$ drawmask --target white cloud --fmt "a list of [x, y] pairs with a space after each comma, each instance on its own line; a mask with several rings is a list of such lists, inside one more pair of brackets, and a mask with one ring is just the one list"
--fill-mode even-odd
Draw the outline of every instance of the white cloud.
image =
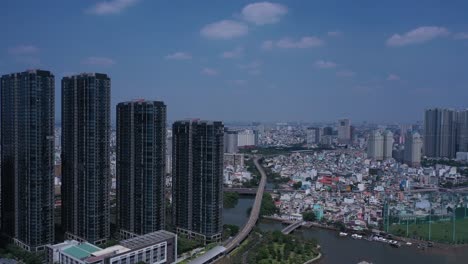
[[324, 41], [317, 37], [313, 36], [306, 36], [296, 41], [292, 39], [288, 38], [283, 38], [276, 42], [276, 46], [280, 48], [284, 48], [288, 49], [295, 48], [309, 48], [316, 47], [320, 46], [324, 44]]
[[350, 70], [341, 70], [343, 71], [338, 71], [336, 74], [337, 76], [342, 77], [353, 77], [357, 74], [356, 73]]
[[462, 32], [455, 34], [454, 38], [458, 40], [468, 39], [468, 32]]
[[212, 68], [203, 68], [201, 72], [204, 76], [205, 75], [213, 76], [218, 74], [218, 71]]
[[338, 37], [342, 36], [343, 33], [340, 31], [331, 31], [327, 32], [327, 35], [330, 37]]
[[258, 25], [273, 24], [279, 22], [279, 21], [283, 15], [287, 14], [288, 10], [285, 6], [279, 4], [268, 2], [260, 2], [249, 4], [243, 8], [241, 13], [244, 20]]
[[319, 60], [315, 62], [315, 67], [322, 69], [328, 69], [335, 68], [337, 66], [335, 62], [330, 61]]
[[165, 58], [169, 60], [188, 60], [192, 59], [192, 55], [190, 53], [182, 52], [176, 52], [172, 54], [168, 54]]
[[96, 4], [87, 10], [87, 13], [92, 14], [99, 15], [118, 14], [120, 13], [127, 8], [132, 6], [136, 4], [139, 0], [112, 0], [108, 1], [104, 1], [96, 3]]
[[105, 66], [105, 67], [114, 65], [116, 62], [112, 59], [104, 57], [86, 57], [82, 62], [82, 64], [98, 66]]
[[245, 86], [247, 83], [247, 81], [242, 79], [237, 79], [235, 80], [229, 80], [228, 83], [235, 85], [241, 86]]
[[410, 31], [405, 33], [401, 35], [399, 34], [395, 34], [388, 39], [386, 43], [389, 46], [404, 46], [414, 44], [423, 43], [432, 40], [436, 38], [443, 37], [449, 35], [449, 31], [444, 27], [428, 26], [423, 26]]
[[202, 28], [200, 32], [202, 36], [209, 38], [216, 39], [230, 39], [243, 36], [248, 33], [248, 26], [243, 23], [231, 20], [224, 20], [207, 25]]
[[396, 81], [400, 80], [400, 77], [398, 75], [394, 74], [389, 74], [387, 78], [388, 81]]
[[246, 70], [250, 75], [257, 75], [261, 74], [261, 69], [260, 69], [263, 63], [262, 62], [258, 60], [255, 60], [247, 64], [239, 65], [239, 68]]
[[264, 50], [269, 50], [273, 49], [274, 45], [274, 42], [271, 40], [266, 40], [268, 41], [264, 41], [262, 44], [261, 48]]
[[228, 59], [238, 58], [242, 56], [243, 54], [244, 49], [242, 47], [238, 47], [233, 50], [229, 51], [226, 51], [221, 54], [222, 59], [223, 58]]
[[37, 53], [39, 50], [40, 49], [33, 45], [19, 45], [8, 49], [8, 53], [14, 55], [28, 55]]

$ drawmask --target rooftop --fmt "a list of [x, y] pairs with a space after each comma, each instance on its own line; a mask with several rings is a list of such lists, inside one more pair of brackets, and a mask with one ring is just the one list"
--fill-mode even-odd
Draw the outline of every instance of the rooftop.
[[170, 232], [164, 230], [160, 230], [155, 232], [132, 238], [122, 241], [119, 244], [124, 247], [131, 249], [136, 249], [156, 244], [169, 239], [177, 237], [176, 236], [176, 235]]
[[82, 259], [88, 257], [93, 253], [102, 250], [102, 249], [91, 244], [85, 242], [77, 245], [73, 245], [63, 250], [63, 252], [77, 259]]
[[191, 264], [199, 264], [208, 263], [208, 262], [222, 253], [225, 252], [226, 248], [222, 246], [217, 246], [208, 251], [204, 254], [190, 262], [188, 263]]

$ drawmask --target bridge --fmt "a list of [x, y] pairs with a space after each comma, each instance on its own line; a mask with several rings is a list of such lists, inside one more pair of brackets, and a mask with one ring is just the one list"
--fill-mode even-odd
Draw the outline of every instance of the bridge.
[[[258, 189], [256, 188], [224, 188], [224, 192], [234, 192], [240, 194], [249, 194], [253, 195], [257, 193]], [[281, 192], [305, 192], [304, 190], [300, 190], [282, 189], [266, 189], [263, 191], [268, 193]]]
[[[224, 192], [232, 192], [240, 194], [250, 194], [255, 195], [257, 193], [258, 189], [256, 188], [224, 188]], [[266, 189], [265, 191], [267, 191]]]
[[304, 221], [297, 221], [293, 223], [284, 228], [281, 232], [286, 235], [289, 234], [296, 229], [305, 223]]
[[259, 217], [260, 209], [265, 188], [267, 179], [266, 174], [263, 168], [259, 163], [259, 158], [255, 158], [254, 163], [258, 171], [260, 172], [261, 176], [259, 187], [258, 187], [254, 203], [251, 211], [250, 216], [247, 222], [237, 236], [228, 242], [225, 246], [226, 249], [225, 252], [227, 254], [237, 247], [249, 235], [256, 223]]

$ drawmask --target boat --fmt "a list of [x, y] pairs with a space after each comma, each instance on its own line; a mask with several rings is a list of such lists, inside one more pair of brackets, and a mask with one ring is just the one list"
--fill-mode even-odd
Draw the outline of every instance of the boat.
[[340, 232], [339, 235], [340, 236], [344, 237], [348, 235], [348, 234], [344, 232]]
[[413, 244], [410, 242], [406, 242], [407, 247], [408, 246], [411, 246]]
[[390, 247], [391, 246], [395, 248], [399, 248], [401, 246], [400, 243], [397, 242], [397, 241], [393, 241], [396, 243], [390, 243]]
[[352, 234], [351, 238], [352, 237], [354, 239], [362, 239], [362, 236], [357, 234]]

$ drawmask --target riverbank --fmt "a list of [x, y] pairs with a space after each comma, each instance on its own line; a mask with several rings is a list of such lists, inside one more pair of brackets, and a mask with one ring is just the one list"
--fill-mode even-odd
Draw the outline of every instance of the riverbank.
[[[468, 250], [468, 244], [446, 244], [437, 242], [422, 240], [414, 239], [406, 237], [403, 237], [392, 235], [393, 240], [401, 241], [405, 243], [409, 242], [416, 247], [419, 245], [423, 248], [427, 247], [430, 242], [432, 250], [442, 250], [440, 251], [446, 250], [459, 251]], [[335, 231], [339, 231], [339, 229], [333, 226], [321, 224], [316, 222], [307, 222], [301, 227], [311, 228], [313, 227], [322, 229], [327, 230]], [[270, 216], [263, 216], [263, 219], [265, 219], [279, 222], [283, 224], [292, 224], [296, 220], [290, 220], [278, 217]]]
[[[302, 238], [306, 240], [312, 240], [321, 245], [321, 258], [313, 262], [313, 264], [340, 264], [345, 263], [356, 264], [363, 261], [371, 263], [388, 264], [400, 263], [451, 264], [462, 264], [468, 257], [468, 250], [462, 246], [452, 246], [448, 249], [436, 247], [423, 250], [418, 249], [417, 246], [394, 248], [387, 244], [368, 241], [364, 239], [355, 239], [339, 237], [337, 229], [321, 226], [314, 226], [307, 228], [300, 228], [295, 230], [291, 235]], [[229, 209], [224, 209], [223, 216], [224, 222], [242, 226], [247, 222], [248, 216], [245, 211], [253, 205], [254, 196], [241, 196], [238, 204], [235, 208]], [[282, 230], [286, 225], [278, 221], [261, 218], [256, 225], [256, 229], [263, 231], [269, 231]], [[224, 264], [233, 262], [221, 262]], [[242, 254], [237, 257], [243, 258]]]
[[320, 254], [316, 257], [304, 263], [305, 264], [311, 264], [321, 259], [322, 255], [320, 251], [319, 253]]

